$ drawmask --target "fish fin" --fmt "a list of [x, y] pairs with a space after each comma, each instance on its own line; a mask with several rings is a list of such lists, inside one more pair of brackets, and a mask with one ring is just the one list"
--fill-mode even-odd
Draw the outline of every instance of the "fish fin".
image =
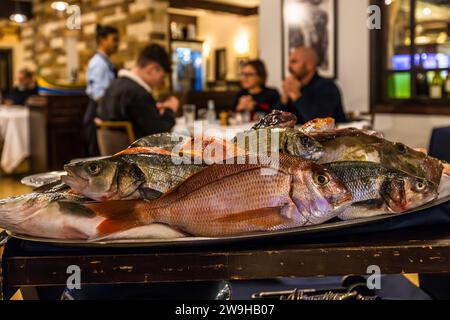
[[89, 236], [85, 233], [72, 226], [63, 225], [63, 233], [67, 239], [73, 239], [84, 240], [88, 240], [89, 238]]
[[127, 219], [107, 219], [97, 226], [97, 237], [104, 237], [109, 235], [138, 227], [142, 225], [137, 219], [125, 220]]
[[176, 156], [174, 153], [158, 147], [133, 147], [124, 150], [114, 155], [117, 156], [123, 155], [138, 154], [156, 154], [165, 155]]
[[232, 164], [214, 164], [196, 173], [185, 180], [182, 184], [178, 185], [167, 192], [166, 192], [162, 198], [166, 198], [176, 191], [180, 197], [190, 194], [199, 189], [215, 183], [220, 180], [228, 177], [241, 174], [244, 172], [254, 170], [259, 170], [265, 166], [258, 164], [237, 164], [238, 159], [245, 160], [245, 163], [249, 163], [248, 159], [243, 159], [238, 157], [233, 160]]
[[74, 195], [78, 195], [82, 196], [83, 195], [75, 190], [76, 189], [70, 188], [67, 192], [67, 194]]
[[160, 198], [163, 194], [162, 192], [149, 188], [141, 187], [139, 190], [139, 192], [142, 198], [148, 200], [152, 200]]
[[291, 221], [293, 221], [285, 217], [282, 212], [289, 207], [273, 207], [271, 208], [265, 208], [238, 213], [214, 220], [214, 222], [221, 224], [228, 224], [247, 223], [255, 228], [259, 230], [267, 230], [272, 229], [277, 226], [285, 225]]
[[96, 217], [96, 216], [95, 212], [94, 212], [81, 203], [73, 202], [75, 201], [65, 200], [58, 200], [57, 203], [60, 209], [61, 214], [74, 215], [87, 218], [92, 218]]
[[185, 156], [196, 156], [201, 157], [203, 154], [203, 152], [201, 151], [190, 149], [181, 149], [180, 151], [180, 155]]
[[144, 202], [141, 200], [125, 200], [121, 201], [114, 201], [90, 203], [84, 205], [98, 216], [106, 218], [104, 221], [97, 226], [97, 237], [102, 237], [143, 225], [144, 223], [140, 221], [139, 209], [139, 205]]
[[406, 204], [405, 183], [403, 180], [387, 179], [382, 183], [380, 190], [380, 195], [385, 201], [389, 208], [393, 212], [402, 212], [406, 210]]
[[108, 219], [120, 219], [124, 217], [130, 217], [130, 215], [137, 215], [137, 207], [144, 201], [140, 200], [123, 200], [119, 201], [113, 201], [97, 202], [93, 202], [85, 204], [85, 207], [92, 211], [98, 216], [104, 217]]

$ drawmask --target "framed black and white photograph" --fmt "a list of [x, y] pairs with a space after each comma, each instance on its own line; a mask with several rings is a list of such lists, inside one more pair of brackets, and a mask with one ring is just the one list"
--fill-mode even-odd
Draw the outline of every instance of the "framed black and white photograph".
[[311, 47], [316, 50], [319, 60], [319, 74], [324, 77], [336, 79], [337, 74], [336, 35], [337, 33], [336, 0], [283, 0], [283, 49], [284, 69], [285, 75], [288, 71], [289, 54], [293, 48], [304, 46]]

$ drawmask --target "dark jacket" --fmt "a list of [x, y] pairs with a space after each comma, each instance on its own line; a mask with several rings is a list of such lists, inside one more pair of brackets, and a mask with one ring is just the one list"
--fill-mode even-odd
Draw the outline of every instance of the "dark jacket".
[[28, 89], [22, 90], [17, 87], [16, 87], [10, 91], [6, 96], [5, 98], [11, 100], [12, 100], [14, 105], [24, 105], [26, 101], [29, 97], [34, 96], [38, 94], [37, 89], [38, 88]]
[[152, 95], [143, 87], [133, 80], [125, 77], [119, 77], [113, 81], [108, 89], [106, 90], [105, 95], [101, 101], [97, 110], [97, 113], [100, 119], [108, 121], [130, 121], [133, 126], [135, 134], [137, 139], [150, 135], [165, 132], [169, 132], [175, 123], [175, 114], [170, 110], [166, 110], [162, 117], [159, 111], [156, 107], [156, 102]]
[[277, 109], [290, 112], [296, 115], [300, 124], [303, 124], [316, 118], [320, 118], [331, 117], [335, 119], [338, 124], [346, 121], [345, 115], [342, 103], [340, 90], [332, 80], [326, 79], [316, 74], [309, 83], [301, 89], [301, 97], [296, 101], [290, 101], [286, 106], [280, 103]]
[[280, 95], [276, 89], [272, 89], [267, 87], [263, 87], [261, 92], [257, 94], [250, 94], [245, 88], [238, 92], [234, 105], [236, 109], [239, 103], [239, 99], [244, 96], [251, 96], [256, 103], [255, 107], [254, 112], [269, 113], [273, 111], [280, 99]]

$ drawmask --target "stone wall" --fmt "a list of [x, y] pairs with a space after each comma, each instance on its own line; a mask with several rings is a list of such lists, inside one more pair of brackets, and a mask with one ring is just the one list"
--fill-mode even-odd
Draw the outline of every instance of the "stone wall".
[[79, 80], [84, 81], [88, 62], [96, 50], [95, 29], [97, 23], [112, 25], [118, 28], [120, 33], [120, 45], [119, 52], [113, 56], [112, 60], [119, 67], [130, 67], [140, 49], [150, 42], [155, 42], [168, 47], [168, 16], [167, 12], [168, 0], [87, 0], [67, 1], [71, 4], [78, 5], [81, 10], [81, 30], [69, 30], [66, 26], [66, 22], [69, 16], [66, 12], [58, 12], [51, 8], [52, 0], [35, 0], [33, 7], [34, 18], [22, 28], [21, 36], [24, 47], [24, 64], [31, 65], [36, 69], [40, 69], [43, 75], [54, 80], [63, 81], [69, 80], [67, 71], [68, 57], [67, 50], [72, 50], [67, 44], [67, 37], [76, 37], [76, 50], [78, 54], [79, 74]]

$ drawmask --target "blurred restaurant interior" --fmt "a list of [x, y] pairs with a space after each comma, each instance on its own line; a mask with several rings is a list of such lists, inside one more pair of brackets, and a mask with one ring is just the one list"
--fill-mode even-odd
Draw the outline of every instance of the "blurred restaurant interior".
[[[21, 183], [22, 178], [37, 174], [62, 171], [64, 166], [75, 159], [112, 155], [144, 136], [170, 131], [192, 130], [199, 123], [227, 132], [223, 138], [231, 138], [239, 131], [246, 130], [272, 110], [277, 109], [294, 113], [301, 124], [315, 118], [334, 117], [341, 128], [355, 127], [380, 132], [388, 139], [428, 153], [443, 160], [450, 161], [450, 2], [446, 0], [63, 0], [0, 0], [0, 199], [31, 192], [32, 188]], [[317, 92], [326, 106], [311, 113], [302, 110], [292, 111], [296, 104], [292, 88], [300, 88], [305, 110], [315, 104], [305, 102], [320, 85], [326, 86], [336, 95], [330, 98], [329, 91]], [[116, 116], [126, 104], [141, 104], [150, 103], [154, 109], [122, 118]], [[309, 80], [294, 79], [296, 58], [307, 60], [298, 70]], [[261, 90], [244, 87], [251, 77], [258, 77]], [[143, 117], [154, 115], [147, 123]], [[100, 88], [110, 75], [111, 81]], [[138, 96], [147, 99], [136, 102]], [[310, 80], [318, 86], [307, 85]], [[259, 99], [272, 99], [270, 103]]]
[[[110, 57], [117, 69], [132, 67], [139, 50], [149, 43], [158, 43], [170, 50], [173, 69], [171, 77], [167, 77], [165, 92], [174, 92], [181, 100], [181, 104], [195, 104], [199, 109], [206, 108], [208, 99], [216, 103], [216, 112], [235, 109], [233, 105], [240, 83], [240, 66], [246, 61], [259, 58], [267, 64], [268, 86], [281, 89], [287, 55], [283, 29], [291, 18], [295, 20], [295, 2], [286, 1], [286, 13], [283, 20], [282, 1], [259, 0], [225, 1], [152, 1], [104, 0], [56, 2], [52, 1], [6, 1], [1, 2], [0, 64], [1, 72], [0, 85], [3, 98], [17, 84], [20, 70], [27, 69], [33, 73], [39, 95], [29, 100], [30, 118], [42, 118], [31, 121], [31, 149], [24, 159], [27, 165], [14, 168], [20, 172], [22, 168], [33, 171], [58, 170], [69, 160], [83, 157], [83, 142], [79, 133], [88, 98], [83, 93], [89, 60], [96, 51], [95, 35], [97, 24], [112, 25], [118, 29], [120, 37], [119, 50]], [[375, 129], [383, 132], [386, 137], [403, 142], [413, 147], [428, 147], [433, 128], [448, 125], [448, 95], [449, 41], [449, 27], [450, 9], [446, 0], [406, 0], [378, 1], [382, 10], [381, 29], [368, 29], [368, 1], [343, 0], [333, 3], [333, 12], [328, 21], [328, 52], [333, 68], [332, 76], [340, 88], [345, 112], [357, 116], [370, 113]], [[80, 26], [71, 30], [66, 27], [66, 20], [73, 18], [66, 10], [67, 5], [80, 3]], [[24, 14], [25, 22], [10, 20], [16, 11]], [[433, 98], [431, 88], [434, 81], [443, 87]], [[68, 88], [67, 92], [50, 91], [54, 88]]]

